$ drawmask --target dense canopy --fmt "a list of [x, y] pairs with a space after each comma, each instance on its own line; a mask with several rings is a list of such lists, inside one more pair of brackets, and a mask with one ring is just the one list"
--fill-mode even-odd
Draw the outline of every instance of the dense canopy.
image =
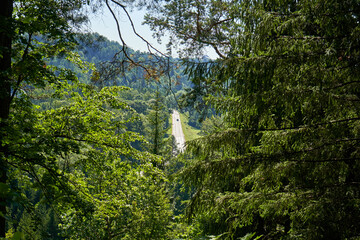
[[360, 4], [358, 0], [338, 1], [319, 0], [315, 1], [167, 1], [157, 16], [148, 15], [148, 22], [156, 29], [170, 31], [190, 53], [210, 45], [219, 51], [219, 59], [210, 63], [188, 63], [188, 73], [204, 98], [222, 117], [225, 123], [212, 134], [189, 143], [193, 158], [183, 172], [183, 178], [191, 186], [196, 186], [196, 191], [188, 208], [189, 214], [202, 223], [206, 232], [227, 239], [236, 239], [250, 233], [263, 239], [352, 239], [359, 236], [359, 203], [360, 177], [359, 173], [360, 87], [360, 24]]
[[[50, 236], [54, 239], [293, 239], [360, 239], [360, 0], [192, 0], [136, 1], [3, 0], [0, 6], [0, 237], [45, 239]], [[148, 9], [145, 21], [159, 38], [169, 33], [169, 49], [177, 48], [192, 84], [183, 93], [182, 102], [188, 110], [192, 104], [202, 114], [188, 117], [204, 119], [204, 136], [188, 142], [183, 161], [173, 159], [170, 138], [166, 140], [169, 106], [176, 107], [178, 103], [166, 101], [162, 94], [181, 90], [183, 76], [174, 77], [180, 70], [170, 69], [169, 59], [162, 61], [159, 55], [141, 55], [126, 48], [124, 42], [119, 51], [114, 44], [102, 44], [117, 56], [109, 60], [101, 50], [86, 63], [80, 58], [92, 55], [76, 48], [79, 39], [76, 33], [87, 18], [86, 11], [101, 6], [116, 6], [124, 12], [127, 3]], [[178, 217], [185, 202], [189, 226], [178, 224]], [[202, 55], [211, 47], [219, 57], [213, 60]], [[150, 62], [166, 63], [158, 74], [155, 67], [146, 68]], [[136, 89], [112, 85], [131, 83]], [[130, 74], [140, 68], [144, 74]], [[185, 189], [192, 194], [187, 202], [187, 193]]]

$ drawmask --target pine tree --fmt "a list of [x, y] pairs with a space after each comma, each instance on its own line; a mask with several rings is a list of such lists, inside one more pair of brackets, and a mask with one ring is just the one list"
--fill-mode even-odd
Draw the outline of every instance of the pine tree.
[[161, 11], [164, 16], [148, 15], [148, 21], [155, 28], [172, 31], [174, 35], [182, 40], [186, 49], [193, 53], [205, 46], [216, 46], [220, 59], [209, 63], [189, 62], [187, 71], [192, 78], [195, 86], [205, 89], [203, 96], [226, 120], [222, 130], [188, 144], [188, 149], [195, 157], [183, 171], [184, 181], [197, 189], [188, 208], [188, 214], [204, 221], [203, 227], [208, 234], [215, 234], [224, 239], [237, 239], [248, 234], [266, 239], [355, 239], [360, 233], [359, 223], [360, 161], [359, 137], [360, 123], [359, 109], [360, 95], [359, 76], [360, 50], [359, 25], [360, 1], [319, 0], [247, 1], [167, 1]]
[[165, 145], [165, 139], [164, 139], [166, 131], [167, 131], [166, 124], [168, 121], [168, 117], [165, 111], [166, 111], [165, 107], [162, 102], [162, 99], [158, 90], [155, 93], [155, 99], [152, 99], [150, 103], [151, 107], [151, 109], [148, 115], [148, 134], [150, 141], [150, 152], [157, 155], [161, 155]]

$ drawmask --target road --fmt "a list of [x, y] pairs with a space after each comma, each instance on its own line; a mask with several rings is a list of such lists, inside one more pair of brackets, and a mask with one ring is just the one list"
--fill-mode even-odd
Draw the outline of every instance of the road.
[[172, 134], [175, 138], [176, 144], [179, 151], [179, 152], [183, 152], [185, 148], [185, 138], [183, 133], [181, 123], [179, 111], [173, 110], [172, 119]]

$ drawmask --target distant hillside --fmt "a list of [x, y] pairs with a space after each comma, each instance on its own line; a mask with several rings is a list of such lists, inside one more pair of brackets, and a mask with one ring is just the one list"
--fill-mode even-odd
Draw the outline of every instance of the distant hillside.
[[[107, 38], [96, 33], [91, 34], [80, 34], [77, 36], [79, 45], [78, 44], [77, 51], [82, 59], [95, 65], [100, 75], [98, 84], [109, 85], [118, 85], [127, 86], [136, 89], [141, 92], [151, 89], [156, 89], [160, 87], [160, 91], [169, 91], [169, 85], [174, 92], [190, 87], [191, 83], [184, 74], [184, 67], [181, 66], [178, 59], [170, 58], [169, 60], [170, 64], [167, 73], [158, 80], [148, 79], [146, 77], [146, 72], [139, 67], [132, 67], [128, 65], [120, 64], [126, 59], [123, 53], [120, 53], [122, 46], [117, 42], [108, 40]], [[65, 59], [61, 58], [50, 60], [50, 64], [60, 67], [65, 67], [74, 70], [82, 82], [90, 82], [92, 73], [84, 74], [71, 63]], [[139, 62], [150, 65], [157, 60], [153, 56], [148, 53], [128, 49], [127, 52], [134, 62]], [[164, 63], [168, 60], [161, 58]], [[169, 76], [171, 81], [171, 85], [169, 82]]]
[[[101, 86], [127, 86], [134, 90], [128, 96], [124, 97], [131, 101], [130, 105], [140, 112], [144, 112], [145, 107], [143, 101], [153, 95], [155, 91], [159, 91], [164, 98], [163, 103], [169, 108], [180, 108], [181, 112], [186, 112], [189, 119], [188, 124], [196, 128], [200, 128], [200, 123], [206, 116], [214, 114], [208, 110], [203, 100], [197, 93], [205, 90], [200, 88], [194, 88], [194, 85], [185, 74], [185, 66], [182, 65], [180, 59], [171, 58], [167, 59], [161, 56], [160, 61], [164, 64], [169, 63], [168, 70], [157, 79], [151, 78], [147, 78], [146, 73], [141, 67], [135, 67], [128, 63], [123, 63], [127, 60], [122, 52], [122, 46], [117, 42], [108, 40], [107, 38], [96, 33], [92, 34], [80, 34], [77, 36], [78, 44], [76, 51], [84, 61], [94, 64], [97, 72], [95, 74], [91, 71], [84, 73], [72, 63], [63, 58], [52, 59], [49, 64], [70, 69], [77, 73], [78, 78], [83, 82], [90, 83]], [[127, 49], [127, 54], [135, 62], [145, 64], [150, 68], [158, 64], [156, 57], [148, 53]], [[209, 59], [205, 57], [201, 61], [208, 61]]]

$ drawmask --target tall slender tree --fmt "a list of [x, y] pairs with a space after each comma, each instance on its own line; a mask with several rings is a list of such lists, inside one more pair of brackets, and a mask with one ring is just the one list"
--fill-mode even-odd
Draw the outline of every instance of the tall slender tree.
[[148, 127], [148, 133], [150, 141], [150, 152], [157, 155], [161, 155], [162, 150], [164, 146], [164, 141], [165, 134], [167, 130], [166, 126], [166, 122], [168, 118], [168, 116], [165, 111], [166, 111], [161, 99], [160, 92], [157, 90], [155, 94], [155, 99], [152, 99], [151, 103], [150, 110], [148, 117], [149, 126]]
[[2, 27], [0, 34], [0, 182], [1, 186], [0, 199], [0, 237], [5, 237], [5, 229], [6, 223], [5, 219], [6, 213], [6, 195], [7, 169], [6, 157], [7, 147], [4, 142], [4, 138], [6, 133], [5, 129], [7, 129], [7, 120], [9, 115], [11, 98], [11, 85], [10, 81], [11, 59], [11, 48], [13, 32], [12, 21], [13, 1], [9, 0], [4, 0], [6, 1], [2, 1], [2, 5], [0, 8], [0, 23]]

